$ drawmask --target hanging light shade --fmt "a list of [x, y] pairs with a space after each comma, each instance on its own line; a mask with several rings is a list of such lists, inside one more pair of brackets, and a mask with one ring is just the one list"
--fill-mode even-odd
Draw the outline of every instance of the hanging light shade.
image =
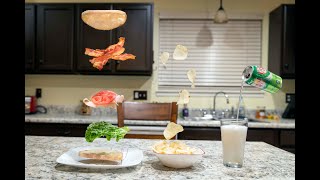
[[224, 9], [222, 5], [222, 0], [220, 0], [220, 6], [214, 17], [214, 22], [217, 23], [227, 23], [228, 21], [228, 17], [225, 10]]

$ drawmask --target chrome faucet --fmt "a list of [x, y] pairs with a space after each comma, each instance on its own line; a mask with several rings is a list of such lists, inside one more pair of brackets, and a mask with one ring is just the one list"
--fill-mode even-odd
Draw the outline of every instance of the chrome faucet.
[[215, 115], [216, 108], [215, 110], [216, 102], [216, 98], [218, 94], [224, 94], [224, 95], [226, 99], [226, 103], [229, 104], [229, 99], [228, 95], [224, 92], [222, 91], [220, 91], [216, 93], [214, 97], [213, 110], [213, 115]]

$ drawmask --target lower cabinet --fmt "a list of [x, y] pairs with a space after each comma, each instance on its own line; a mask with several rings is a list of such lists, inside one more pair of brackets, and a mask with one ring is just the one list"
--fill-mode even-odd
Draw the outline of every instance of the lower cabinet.
[[[255, 128], [249, 128], [247, 134], [247, 141], [262, 141], [290, 152], [295, 153], [295, 130], [293, 129], [277, 129]], [[215, 140], [220, 141], [221, 139], [221, 135], [220, 128], [212, 128], [192, 127], [184, 127], [184, 131], [179, 133], [178, 135], [178, 139], [183, 140]]]
[[79, 137], [85, 137], [85, 132], [87, 128], [88, 124], [74, 124], [56, 123], [25, 123], [25, 135], [47, 136], [60, 136]]
[[293, 130], [281, 130], [280, 133], [280, 146], [281, 148], [290, 152], [295, 153], [295, 131]]
[[[290, 152], [295, 153], [295, 129], [277, 129], [255, 128], [249, 128], [247, 135], [247, 141], [262, 141]], [[85, 132], [89, 124], [77, 124], [55, 123], [25, 123], [25, 135], [50, 136], [58, 136], [81, 137], [85, 137]], [[184, 131], [178, 134], [178, 140], [212, 140], [221, 141], [221, 134], [219, 126], [215, 128], [207, 127], [203, 128], [201, 127], [184, 127]]]

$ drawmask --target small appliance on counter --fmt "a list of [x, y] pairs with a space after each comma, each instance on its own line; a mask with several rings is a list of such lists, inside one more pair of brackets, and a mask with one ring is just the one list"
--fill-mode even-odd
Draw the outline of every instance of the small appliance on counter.
[[288, 104], [283, 114], [282, 113], [282, 118], [293, 119], [295, 119], [295, 94], [291, 94], [289, 103]]
[[25, 114], [29, 114], [42, 113], [47, 113], [47, 111], [46, 107], [39, 105], [37, 105], [37, 100], [36, 96], [25, 96]]
[[37, 101], [35, 96], [25, 96], [25, 114], [33, 114], [37, 112], [36, 105], [37, 107]]

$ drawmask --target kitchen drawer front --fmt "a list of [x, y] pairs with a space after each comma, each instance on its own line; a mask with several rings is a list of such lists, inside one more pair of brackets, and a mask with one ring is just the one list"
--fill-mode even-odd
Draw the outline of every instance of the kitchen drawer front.
[[188, 127], [184, 127], [184, 131], [179, 133], [178, 135], [178, 139], [185, 140], [221, 140], [221, 137], [220, 128], [200, 128]]
[[280, 134], [280, 146], [295, 146], [295, 130], [282, 130]]
[[272, 129], [253, 129], [249, 128], [247, 134], [247, 141], [262, 141], [275, 146], [279, 146], [278, 145], [277, 131], [276, 131]]
[[72, 124], [54, 123], [25, 123], [25, 135], [29, 135], [46, 136], [60, 136], [79, 137], [83, 137], [85, 136], [85, 132], [88, 125], [86, 124]]

